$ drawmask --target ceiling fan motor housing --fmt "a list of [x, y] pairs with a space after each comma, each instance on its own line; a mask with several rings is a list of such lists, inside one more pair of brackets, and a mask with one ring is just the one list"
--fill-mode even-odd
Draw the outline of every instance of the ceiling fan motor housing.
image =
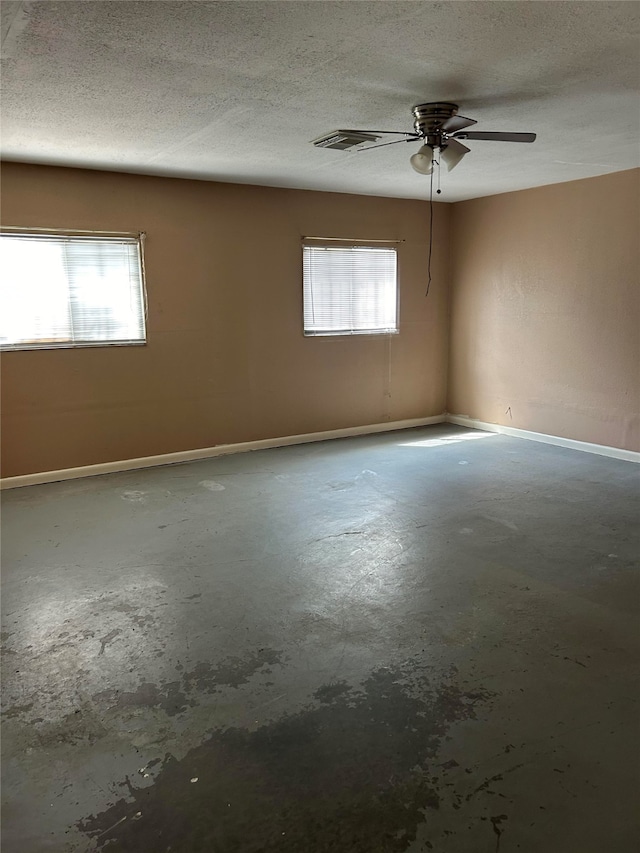
[[412, 109], [415, 131], [422, 136], [429, 147], [441, 147], [446, 138], [446, 134], [442, 128], [445, 122], [458, 113], [458, 105], [446, 102], [434, 102], [415, 105]]

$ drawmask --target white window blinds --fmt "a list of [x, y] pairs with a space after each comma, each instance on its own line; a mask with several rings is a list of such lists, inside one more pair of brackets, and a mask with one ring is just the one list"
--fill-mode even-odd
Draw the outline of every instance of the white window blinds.
[[376, 334], [398, 332], [397, 255], [396, 249], [360, 246], [351, 247], [339, 246], [305, 246], [303, 248], [303, 294], [305, 335]]
[[95, 237], [5, 233], [0, 236], [0, 349], [21, 349], [121, 344], [145, 343], [145, 309], [142, 272], [140, 239], [135, 237]]

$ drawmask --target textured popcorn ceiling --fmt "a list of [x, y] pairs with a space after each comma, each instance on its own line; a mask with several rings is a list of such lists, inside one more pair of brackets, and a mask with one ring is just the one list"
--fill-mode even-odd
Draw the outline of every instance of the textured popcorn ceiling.
[[309, 141], [339, 127], [412, 130], [410, 107], [419, 101], [452, 100], [460, 105], [460, 113], [478, 120], [477, 130], [536, 131], [539, 139], [532, 145], [469, 141], [472, 151], [452, 174], [442, 173], [442, 201], [453, 201], [628, 169], [639, 165], [638, 4], [634, 2], [447, 2], [384, 0], [235, 2], [2, 2], [2, 152], [5, 159], [258, 184], [402, 197], [427, 197], [429, 179], [412, 171], [408, 158], [419, 146], [405, 143], [365, 153], [315, 149]]

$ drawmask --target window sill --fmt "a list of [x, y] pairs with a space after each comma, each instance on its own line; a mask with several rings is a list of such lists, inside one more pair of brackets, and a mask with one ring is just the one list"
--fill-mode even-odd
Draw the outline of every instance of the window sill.
[[324, 338], [333, 337], [386, 337], [400, 334], [399, 330], [387, 330], [361, 331], [338, 331], [314, 332], [304, 331], [303, 333], [304, 337], [320, 337]]
[[43, 350], [77, 349], [94, 348], [127, 347], [135, 347], [146, 346], [148, 342], [146, 341], [123, 341], [103, 342], [105, 341], [91, 342], [61, 343], [44, 343], [8, 345], [0, 345], [0, 352], [4, 353]]

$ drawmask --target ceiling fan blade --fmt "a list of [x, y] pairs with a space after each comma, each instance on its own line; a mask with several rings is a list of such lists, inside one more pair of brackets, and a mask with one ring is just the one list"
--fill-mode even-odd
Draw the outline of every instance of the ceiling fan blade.
[[448, 172], [452, 170], [470, 150], [470, 149], [455, 139], [450, 139], [445, 147], [441, 149], [440, 156], [447, 167]]
[[478, 122], [463, 116], [455, 115], [445, 120], [441, 127], [442, 131], [450, 134], [463, 129], [463, 128], [471, 126]]
[[456, 139], [473, 139], [495, 141], [502, 141], [513, 142], [530, 143], [535, 141], [536, 137], [535, 133], [486, 132], [476, 131], [468, 132], [464, 131], [453, 134]]
[[[415, 140], [421, 138], [418, 134], [398, 131], [383, 131], [365, 130], [341, 129], [332, 132], [312, 141], [312, 144], [317, 147], [343, 151], [355, 148], [360, 145], [375, 142], [380, 138], [382, 134], [389, 135], [393, 135], [406, 137], [410, 140]], [[405, 138], [397, 141], [407, 141]]]
[[411, 137], [420, 138], [420, 135], [412, 132], [397, 131], [379, 130], [373, 130], [369, 129], [365, 130], [357, 130], [351, 129], [349, 130], [344, 130], [340, 131], [341, 133], [364, 134], [377, 134], [400, 135]]
[[358, 149], [356, 150], [361, 152], [371, 150], [375, 148], [384, 147], [389, 145], [393, 145], [399, 143], [413, 142], [421, 138], [417, 136], [412, 138], [394, 140], [390, 142], [385, 143], [381, 143], [374, 145], [370, 145], [366, 147]]

